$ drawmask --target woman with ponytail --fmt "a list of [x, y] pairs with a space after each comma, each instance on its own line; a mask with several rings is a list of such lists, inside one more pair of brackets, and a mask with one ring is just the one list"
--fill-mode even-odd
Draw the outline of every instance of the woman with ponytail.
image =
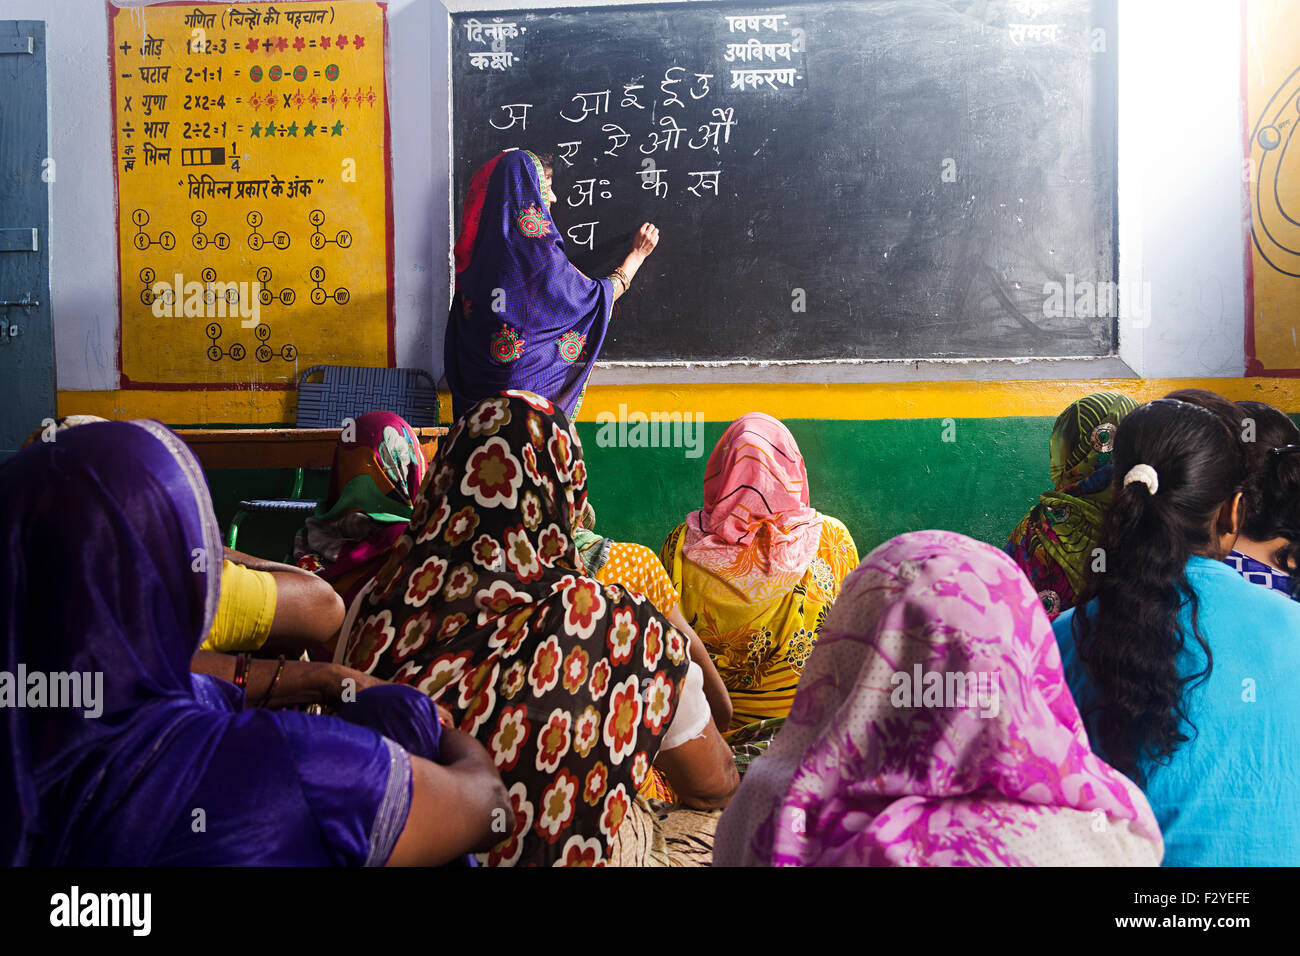
[[1077, 609], [1064, 613], [1053, 623], [1068, 679], [1098, 755], [1142, 785], [1165, 836], [1165, 865], [1300, 865], [1300, 698], [1294, 692], [1294, 676], [1300, 669], [1300, 606], [1250, 584], [1223, 563], [1239, 536], [1247, 468], [1243, 441], [1223, 415], [1201, 404], [1166, 397], [1138, 408], [1122, 421], [1114, 439], [1114, 496], [1103, 528], [1099, 566]]
[[1253, 423], [1253, 442], [1246, 444], [1248, 478], [1245, 483], [1241, 532], [1235, 547], [1224, 560], [1248, 581], [1268, 587], [1290, 597], [1300, 599], [1293, 586], [1293, 576], [1300, 567], [1300, 431], [1286, 414], [1262, 402], [1245, 401], [1238, 404], [1248, 421]]

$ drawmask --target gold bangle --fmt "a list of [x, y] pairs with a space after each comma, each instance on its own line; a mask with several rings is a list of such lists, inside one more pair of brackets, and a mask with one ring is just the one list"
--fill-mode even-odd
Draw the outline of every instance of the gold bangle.
[[625, 294], [630, 288], [630, 280], [622, 268], [618, 267], [613, 272], [610, 277], [612, 279], [617, 278], [623, 285]]

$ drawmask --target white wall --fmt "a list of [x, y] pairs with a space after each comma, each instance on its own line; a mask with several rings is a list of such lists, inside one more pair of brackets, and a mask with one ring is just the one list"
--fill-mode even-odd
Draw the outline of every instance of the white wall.
[[[1121, 321], [1121, 356], [1136, 373], [1148, 377], [1206, 377], [1242, 375], [1244, 304], [1243, 250], [1247, 235], [1242, 187], [1241, 0], [1120, 0], [1120, 282], [1150, 282], [1153, 315], [1147, 328], [1141, 321]], [[52, 156], [58, 164], [52, 197], [51, 278], [59, 389], [117, 388], [115, 223], [107, 53], [107, 21], [103, 0], [0, 0], [0, 18], [47, 21]], [[448, 50], [450, 18], [439, 0], [389, 0], [389, 64], [393, 159], [397, 362], [442, 373], [441, 347], [450, 278]], [[1120, 363], [908, 363], [792, 368], [602, 370], [595, 381], [784, 380], [1083, 377], [1115, 373]], [[494, 2], [449, 2], [454, 11], [619, 4], [620, 0], [592, 4], [517, 0]], [[121, 6], [147, 5], [152, 0], [130, 0]]]

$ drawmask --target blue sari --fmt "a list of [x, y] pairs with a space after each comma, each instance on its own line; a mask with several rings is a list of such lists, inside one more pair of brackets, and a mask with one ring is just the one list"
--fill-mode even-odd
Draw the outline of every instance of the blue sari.
[[613, 282], [608, 279], [590, 280], [568, 261], [559, 229], [550, 216], [541, 190], [542, 168], [536, 155], [521, 149], [499, 154], [478, 170], [471, 181], [462, 215], [462, 229], [455, 246], [456, 288], [446, 330], [444, 355], [455, 419], [463, 417], [478, 401], [515, 389], [536, 393], [552, 401], [572, 419], [607, 332], [613, 301]]
[[[23, 451], [0, 469], [0, 532], [5, 561], [0, 580], [0, 624], [3, 652], [0, 727], [0, 861], [9, 865], [345, 865], [385, 863], [405, 825], [411, 799], [411, 753], [437, 759], [439, 724], [431, 701], [409, 688], [382, 687], [362, 692], [339, 719], [244, 709], [243, 693], [227, 682], [190, 672], [190, 660], [211, 626], [219, 596], [223, 549], [201, 469], [182, 442], [157, 421], [88, 424]], [[78, 698], [65, 680], [60, 698], [54, 699], [54, 674], [85, 675]], [[49, 678], [45, 701], [32, 697], [36, 673]], [[382, 734], [363, 725], [380, 721]]]

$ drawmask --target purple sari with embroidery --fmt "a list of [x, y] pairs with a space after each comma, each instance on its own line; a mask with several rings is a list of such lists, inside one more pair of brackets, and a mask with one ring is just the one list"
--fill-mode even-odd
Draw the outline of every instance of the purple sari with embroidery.
[[613, 301], [613, 281], [589, 279], [570, 263], [564, 252], [564, 241], [548, 210], [541, 190], [542, 168], [537, 156], [525, 150], [510, 150], [495, 157], [477, 171], [471, 181], [462, 216], [462, 229], [455, 247], [456, 287], [445, 336], [446, 376], [452, 393], [454, 418], [459, 419], [479, 401], [513, 388], [533, 392], [553, 401], [569, 418], [574, 415], [606, 334]]
[[[1, 671], [28, 674], [24, 707], [8, 699], [0, 710], [0, 862], [10, 865], [384, 864], [405, 825], [412, 793], [410, 752], [436, 760], [439, 730], [436, 712], [425, 696], [407, 688], [383, 687], [362, 692], [338, 719], [244, 709], [243, 692], [223, 680], [190, 673], [190, 660], [212, 623], [219, 597], [223, 546], [200, 466], [179, 438], [156, 421], [87, 424], [27, 449], [0, 468], [0, 532], [5, 561], [0, 578]], [[55, 700], [54, 674], [86, 675], [75, 698], [67, 681]], [[35, 672], [47, 676], [47, 696], [38, 708], [29, 689]]]

